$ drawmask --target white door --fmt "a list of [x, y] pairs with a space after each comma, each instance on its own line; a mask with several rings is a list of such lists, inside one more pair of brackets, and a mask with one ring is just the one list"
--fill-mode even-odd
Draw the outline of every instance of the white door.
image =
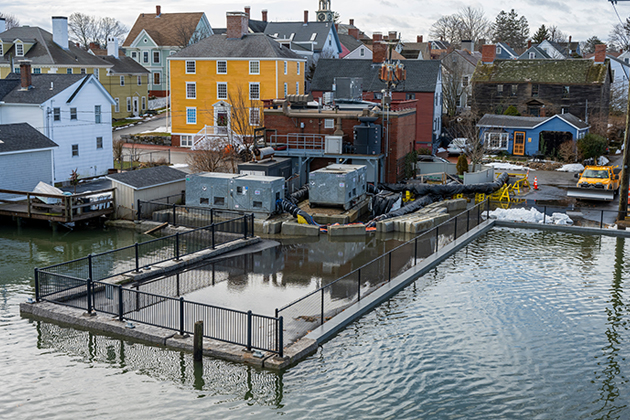
[[139, 98], [137, 97], [133, 97], [133, 114], [134, 116], [138, 116], [139, 114]]

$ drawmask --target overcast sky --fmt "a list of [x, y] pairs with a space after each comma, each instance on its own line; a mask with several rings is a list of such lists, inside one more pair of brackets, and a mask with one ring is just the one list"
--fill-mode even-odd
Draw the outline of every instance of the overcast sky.
[[[42, 4], [41, 0], [3, 0], [0, 6], [0, 12], [16, 15], [22, 25], [38, 26], [51, 32], [51, 16], [68, 16], [74, 12], [103, 16], [113, 17], [121, 21], [130, 29], [140, 13], [155, 13], [155, 5], [160, 3], [163, 13], [204, 11], [213, 27], [225, 27], [225, 12], [230, 11], [242, 11], [247, 4], [251, 7], [252, 18], [261, 20], [261, 10], [268, 9], [269, 21], [299, 21], [303, 19], [303, 10], [309, 10], [311, 21], [315, 19], [314, 13], [318, 7], [318, 1], [254, 0], [245, 2], [203, 1], [177, 1], [117, 0], [86, 2], [63, 0]], [[382, 0], [363, 0], [359, 2], [332, 0], [332, 9], [340, 14], [341, 22], [346, 23], [353, 17], [356, 26], [369, 35], [376, 30], [385, 33], [391, 30], [401, 31], [403, 40], [415, 40], [416, 35], [424, 35], [426, 40], [432, 24], [441, 16], [452, 14], [465, 7], [483, 8], [487, 17], [492, 21], [502, 9], [509, 11], [504, 1], [488, 0], [483, 3], [445, 0], [408, 0], [404, 1]], [[514, 5], [517, 13], [526, 17], [530, 26], [530, 36], [542, 24], [548, 26], [555, 25], [564, 33], [572, 36], [573, 40], [583, 41], [594, 35], [605, 41], [613, 25], [619, 22], [612, 5], [606, 0], [521, 0], [510, 4]], [[630, 1], [619, 0], [617, 8], [622, 19], [630, 16]]]

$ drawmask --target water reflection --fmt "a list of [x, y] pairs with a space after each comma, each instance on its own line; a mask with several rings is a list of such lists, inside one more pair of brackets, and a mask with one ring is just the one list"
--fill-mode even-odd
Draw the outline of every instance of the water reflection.
[[[619, 353], [624, 339], [624, 332], [628, 330], [627, 309], [623, 297], [623, 275], [626, 271], [624, 263], [624, 254], [625, 238], [617, 238], [615, 246], [615, 260], [612, 285], [610, 289], [611, 296], [608, 305], [605, 309], [607, 316], [607, 328], [605, 333], [608, 344], [602, 348], [602, 356], [597, 364], [602, 370], [595, 373], [595, 381], [601, 381], [602, 385], [599, 399], [593, 403], [602, 406], [592, 413], [599, 419], [619, 419], [621, 411], [628, 406], [627, 399], [619, 400], [620, 392], [619, 386], [628, 383], [628, 379], [623, 374]], [[621, 361], [626, 361], [622, 356]]]

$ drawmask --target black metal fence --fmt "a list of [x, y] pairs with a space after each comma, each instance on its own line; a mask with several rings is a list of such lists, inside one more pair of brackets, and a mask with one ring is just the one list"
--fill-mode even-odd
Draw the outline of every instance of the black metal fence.
[[368, 295], [381, 286], [407, 270], [480, 224], [483, 220], [482, 213], [488, 209], [488, 201], [484, 201], [474, 207], [455, 216], [384, 254], [347, 274], [295, 301], [275, 310], [276, 317], [283, 316], [286, 321], [284, 326], [287, 342], [293, 342]]
[[[222, 221], [231, 220], [243, 216], [242, 212], [204, 207], [197, 207], [182, 205], [174, 203], [168, 204], [168, 197], [162, 199], [150, 201], [144, 201], [138, 200], [137, 205], [137, 220], [147, 220], [159, 222], [167, 222], [175, 226], [183, 226], [193, 228], [207, 226]], [[253, 230], [253, 223], [251, 227]]]
[[611, 210], [583, 207], [552, 205], [547, 205], [528, 202], [512, 203], [504, 206], [496, 203], [491, 203], [491, 210], [499, 208], [510, 209], [516, 209], [520, 208], [530, 211], [534, 209], [542, 215], [538, 215], [538, 223], [545, 224], [554, 224], [563, 223], [561, 218], [554, 217], [554, 213], [566, 214], [571, 220], [571, 225], [578, 226], [604, 229], [612, 227], [616, 222], [618, 214], [618, 209]]

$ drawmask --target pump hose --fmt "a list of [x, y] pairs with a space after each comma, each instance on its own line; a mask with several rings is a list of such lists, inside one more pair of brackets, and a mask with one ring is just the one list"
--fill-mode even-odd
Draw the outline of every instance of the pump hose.
[[291, 202], [287, 200], [280, 199], [276, 201], [277, 206], [284, 212], [291, 214], [292, 216], [296, 218], [299, 216], [303, 217], [309, 225], [320, 226], [319, 224], [314, 221], [313, 217], [301, 209]]

